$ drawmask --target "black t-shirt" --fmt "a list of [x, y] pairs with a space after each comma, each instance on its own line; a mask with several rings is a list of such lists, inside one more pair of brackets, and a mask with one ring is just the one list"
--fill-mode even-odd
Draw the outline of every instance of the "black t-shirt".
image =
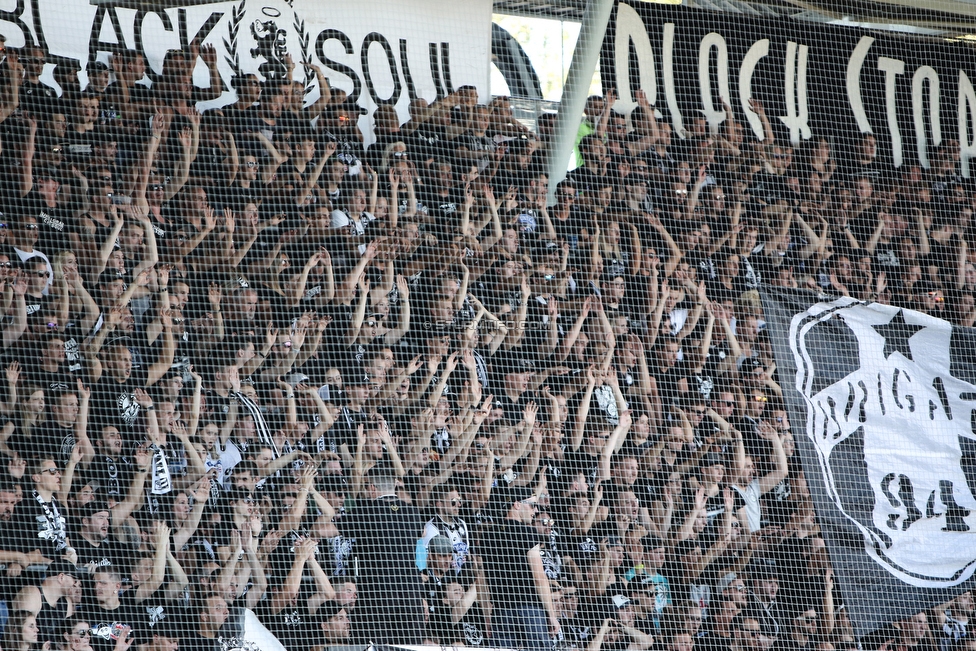
[[99, 482], [106, 496], [119, 501], [123, 500], [127, 493], [133, 469], [130, 461], [125, 457], [114, 458], [106, 455], [96, 455], [89, 468], [89, 476]]
[[64, 138], [64, 148], [65, 158], [72, 163], [86, 163], [91, 159], [94, 148], [94, 137], [92, 131], [78, 132], [73, 129], [69, 128]]
[[222, 645], [218, 639], [212, 639], [204, 637], [195, 631], [193, 631], [182, 635], [179, 644], [180, 651], [222, 651]]
[[479, 173], [484, 171], [489, 165], [492, 157], [497, 147], [493, 140], [485, 136], [478, 136], [470, 132], [468, 132], [455, 139], [452, 143], [456, 149], [465, 148], [468, 152], [480, 154], [479, 158], [472, 162], [478, 165]]
[[580, 450], [566, 454], [562, 466], [564, 471], [568, 473], [572, 477], [576, 477], [575, 473], [583, 473], [587, 482], [590, 486], [594, 485], [599, 475], [599, 471], [600, 457], [587, 454], [582, 448]]
[[52, 302], [51, 298], [44, 296], [35, 296], [28, 292], [24, 296], [26, 307], [26, 313], [29, 319], [32, 317], [39, 318], [39, 313]]
[[43, 556], [53, 560], [61, 558], [66, 552], [68, 536], [64, 511], [55, 497], [49, 502], [45, 502], [33, 490], [28, 495], [26, 491], [23, 500], [15, 507], [11, 523], [11, 530], [16, 538], [13, 548], [24, 553], [39, 549]]
[[25, 198], [25, 209], [26, 213], [36, 218], [38, 229], [38, 239], [35, 247], [52, 255], [60, 251], [72, 248], [67, 237], [68, 225], [71, 221], [66, 211], [60, 206], [49, 207], [35, 190], [32, 190]]
[[[49, 421], [41, 426], [34, 426], [30, 440], [31, 450], [23, 450], [22, 452], [28, 455], [32, 452], [35, 454], [39, 452], [46, 456], [50, 456], [63, 465], [67, 463], [76, 442], [75, 435], [75, 427], [64, 427], [53, 421]], [[25, 439], [18, 442], [24, 443]]]
[[117, 638], [122, 627], [129, 626], [137, 641], [141, 639], [144, 634], [142, 630], [143, 617], [131, 597], [124, 595], [120, 599], [119, 607], [114, 610], [103, 609], [97, 602], [92, 604], [86, 611], [87, 620], [91, 628], [91, 643], [94, 651], [114, 651]]
[[470, 577], [465, 578], [448, 576], [442, 581], [428, 574], [428, 580], [425, 587], [428, 615], [427, 636], [442, 646], [454, 646], [460, 644], [466, 646], [481, 646], [485, 640], [484, 621], [479, 607], [475, 603], [456, 624], [453, 620], [453, 608], [446, 603], [447, 593], [447, 583], [458, 582], [466, 589], [470, 584]]
[[584, 226], [583, 220], [574, 212], [571, 210], [569, 216], [564, 220], [553, 217], [552, 221], [558, 240], [568, 242], [572, 251], [577, 249], [579, 244], [579, 235]]
[[139, 632], [137, 639], [137, 644], [145, 644], [152, 641], [153, 629], [158, 623], [164, 620], [179, 620], [186, 612], [189, 602], [189, 591], [185, 590], [175, 602], [165, 599], [165, 585], [169, 578], [168, 576], [162, 587], [158, 589], [146, 599], [137, 605], [137, 612], [140, 617]]
[[[268, 629], [287, 649], [296, 651], [301, 648], [305, 648], [304, 641], [315, 635], [316, 629], [312, 616], [309, 614], [307, 605], [308, 599], [314, 591], [303, 589], [307, 582], [303, 581], [299, 593], [299, 597], [294, 604], [287, 605], [275, 615], [266, 608], [259, 608], [257, 615], [261, 621]], [[270, 599], [264, 602], [270, 604]]]
[[485, 561], [485, 568], [494, 607], [510, 608], [522, 605], [541, 605], [536, 589], [527, 555], [530, 550], [541, 543], [540, 536], [536, 529], [511, 519], [504, 519], [487, 531], [481, 547]]
[[[421, 627], [423, 623], [420, 580], [415, 567], [416, 545], [425, 524], [418, 510], [393, 496], [385, 496], [356, 507], [354, 511], [344, 516], [339, 523], [341, 532], [346, 538], [355, 539], [354, 553], [359, 562], [361, 607], [368, 615], [367, 633], [377, 636], [374, 640], [396, 639], [404, 643], [418, 643], [422, 638]], [[400, 626], [395, 635], [387, 627], [387, 621], [396, 621]]]
[[451, 142], [447, 140], [445, 127], [428, 124], [424, 124], [407, 137], [405, 141], [412, 161], [417, 162], [436, 157], [445, 157], [451, 152]]
[[529, 393], [524, 393], [515, 400], [512, 400], [506, 393], [496, 396], [496, 405], [500, 403], [504, 413], [504, 417], [508, 423], [517, 424], [522, 420], [526, 406], [530, 403], [531, 397]]
[[110, 537], [103, 541], [96, 547], [78, 533], [74, 532], [72, 536], [72, 544], [77, 553], [78, 559], [76, 566], [81, 567], [89, 567], [93, 572], [105, 567], [111, 567], [117, 571], [124, 577], [128, 571], [131, 551]]
[[43, 83], [24, 80], [19, 90], [19, 106], [25, 111], [39, 117], [46, 119], [58, 108], [59, 99], [55, 90]]
[[[31, 385], [40, 387], [47, 391], [64, 391], [75, 387], [75, 380], [70, 373], [66, 365], [62, 365], [54, 372], [45, 371], [37, 363], [40, 352], [35, 348], [24, 348], [24, 354], [20, 360], [21, 366], [26, 370], [26, 382]], [[25, 379], [21, 379], [21, 383], [25, 383]]]
[[99, 427], [113, 425], [123, 432], [130, 432], [142, 408], [136, 403], [134, 392], [136, 388], [145, 388], [147, 376], [146, 369], [132, 369], [132, 373], [125, 382], [120, 383], [105, 374], [93, 388], [92, 395], [92, 405], [94, 409], [94, 424]]
[[54, 606], [50, 606], [41, 592], [41, 610], [37, 613], [36, 621], [39, 631], [39, 642], [49, 641], [54, 642], [58, 639], [58, 633], [61, 624], [67, 616], [68, 610], [68, 601], [66, 597], [61, 597]]

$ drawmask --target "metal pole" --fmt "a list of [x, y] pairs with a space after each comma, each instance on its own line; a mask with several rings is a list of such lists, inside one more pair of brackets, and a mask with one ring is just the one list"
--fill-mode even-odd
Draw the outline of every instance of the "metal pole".
[[570, 156], [572, 152], [592, 78], [598, 62], [603, 41], [613, 6], [613, 0], [588, 0], [584, 13], [578, 40], [575, 47], [572, 60], [563, 91], [556, 119], [553, 148], [550, 159], [548, 204], [552, 205], [554, 201], [556, 184], [565, 178]]

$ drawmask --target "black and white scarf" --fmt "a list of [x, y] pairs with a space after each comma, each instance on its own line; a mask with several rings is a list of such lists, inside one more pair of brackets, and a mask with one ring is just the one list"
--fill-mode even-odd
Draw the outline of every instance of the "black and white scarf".
[[233, 396], [238, 400], [239, 404], [248, 410], [254, 422], [259, 437], [263, 444], [269, 447], [273, 451], [275, 459], [281, 455], [275, 442], [272, 434], [257, 404], [249, 398], [241, 393], [234, 393]]

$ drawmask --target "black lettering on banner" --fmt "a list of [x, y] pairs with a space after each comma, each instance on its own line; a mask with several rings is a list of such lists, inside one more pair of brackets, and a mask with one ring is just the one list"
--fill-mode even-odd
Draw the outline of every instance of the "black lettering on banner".
[[[906, 372], [896, 368], [893, 375], [892, 392], [894, 400], [899, 409], [904, 409], [905, 407], [902, 403], [899, 397], [899, 384], [900, 376], [904, 375], [905, 381], [911, 384], [911, 377]], [[915, 409], [915, 399], [913, 395], [907, 393], [904, 397], [908, 405], [908, 411], [914, 413]]]
[[407, 39], [400, 39], [399, 44], [400, 62], [404, 80], [406, 84], [409, 100], [412, 101], [418, 98], [415, 85], [409, 65], [407, 49]]
[[148, 11], [140, 9], [136, 12], [133, 25], [134, 37], [134, 46], [137, 52], [141, 53], [148, 62], [148, 55], [145, 49], [143, 39], [143, 30], [145, 18], [150, 14], [156, 15], [159, 19], [162, 25], [164, 30], [170, 32], [174, 31], [174, 26], [168, 14], [164, 11]]
[[775, 129], [795, 145], [816, 136], [872, 133], [877, 140], [880, 159], [896, 168], [909, 163], [930, 170], [932, 150], [949, 138], [959, 142], [961, 175], [971, 177], [971, 160], [976, 159], [976, 95], [968, 66], [973, 59], [969, 47], [943, 42], [912, 40], [851, 27], [801, 24], [789, 19], [712, 13], [684, 7], [666, 7], [653, 3], [620, 0], [603, 43], [600, 66], [605, 91], [615, 87], [621, 99], [617, 109], [626, 112], [634, 107], [633, 92], [638, 86], [654, 98], [659, 84], [667, 101], [668, 117], [676, 137], [684, 138], [682, 115], [703, 115], [713, 131], [726, 117], [715, 96], [716, 91], [729, 102], [742, 123], [748, 123], [757, 138], [764, 138], [760, 119], [749, 107], [749, 98], [761, 98]]
[[[903, 474], [897, 475], [898, 485], [898, 499], [892, 494], [890, 485], [896, 478], [895, 473], [889, 473], [882, 480], [881, 488], [893, 508], [898, 509], [905, 507], [905, 516], [901, 524], [901, 530], [905, 531], [915, 522], [923, 518], [922, 514], [915, 504], [914, 488], [910, 479]], [[894, 530], [898, 529], [897, 522], [900, 516], [899, 514], [891, 514], [887, 521], [887, 526]]]
[[938, 395], [947, 419], [949, 421], [954, 420], [949, 402], [947, 392], [943, 381], [941, 377], [934, 377], [932, 384]]
[[[99, 51], [114, 52], [126, 49], [125, 41], [116, 8], [108, 5], [98, 4], [92, 24], [89, 43], [88, 63], [94, 62]], [[106, 16], [110, 19], [116, 41], [114, 42], [102, 41], [100, 36]]]
[[861, 390], [862, 396], [858, 406], [858, 422], [863, 423], [867, 422], [866, 409], [866, 404], [868, 397], [868, 393], [866, 385], [863, 381], [859, 381], [858, 386]]
[[40, 15], [40, 0], [31, 0], [32, 16], [32, 21], [37, 44], [46, 51], [50, 51], [46, 42]]
[[452, 94], [455, 90], [452, 83], [450, 65], [450, 44], [447, 42], [441, 42], [440, 47], [440, 66], [445, 88], [448, 94]]
[[884, 399], [883, 386], [882, 378], [879, 372], [877, 376], [878, 380], [877, 384], [879, 403], [882, 416], [886, 415], [886, 407]]
[[431, 75], [437, 92], [437, 99], [441, 99], [446, 96], [444, 85], [441, 79], [437, 43], [429, 43], [428, 46]]
[[338, 40], [342, 45], [346, 55], [354, 55], [355, 51], [351, 39], [344, 33], [336, 29], [327, 29], [319, 33], [315, 42], [315, 53], [325, 66], [350, 78], [353, 83], [353, 90], [348, 95], [348, 99], [354, 102], [358, 101], [362, 91], [362, 82], [355, 70], [351, 67], [328, 58], [324, 52], [324, 45], [327, 40]]
[[[10, 23], [15, 25], [21, 29], [26, 44], [32, 42], [31, 30], [21, 18], [25, 9], [25, 0], [17, 0], [16, 5], [13, 11], [0, 10], [0, 21]], [[4, 33], [7, 42], [13, 40], [9, 34]]]
[[[395, 57], [389, 41], [381, 34], [377, 32], [372, 32], [364, 39], [361, 49], [361, 65], [364, 81], [370, 96], [377, 105], [396, 105], [400, 97], [402, 90]], [[373, 83], [369, 62], [369, 48], [374, 43], [378, 43], [384, 49], [393, 83], [393, 90], [390, 97], [385, 99], [380, 98]]]
[[856, 401], [856, 396], [854, 388], [852, 384], [849, 382], [847, 383], [848, 389], [848, 397], [844, 412], [843, 417], [845, 421], [849, 421], [852, 412]]
[[833, 421], [836, 426], [836, 431], [835, 438], [839, 437], [843, 431], [843, 429], [840, 424], [837, 418], [836, 411], [836, 403], [832, 397], [828, 397], [827, 401], [830, 408], [830, 420]]
[[957, 504], [954, 498], [953, 489], [953, 482], [946, 480], [939, 481], [940, 493], [940, 498], [946, 507], [944, 531], [965, 532], [970, 530], [969, 526], [964, 520], [970, 513], [970, 511]]
[[[890, 485], [895, 477], [895, 473], [888, 473], [882, 480], [881, 485], [881, 489], [883, 493], [888, 500], [890, 505], [896, 509], [900, 508], [902, 505], [896, 496], [890, 491]], [[899, 517], [898, 513], [891, 513], [888, 517], [886, 524], [891, 530], [897, 530], [897, 521]]]
[[210, 16], [196, 32], [192, 39], [188, 39], [188, 34], [186, 10], [181, 7], [178, 11], [179, 32], [181, 47], [185, 51], [190, 49], [189, 46], [192, 41], [201, 45], [220, 21], [225, 13], [222, 12], [212, 12]]

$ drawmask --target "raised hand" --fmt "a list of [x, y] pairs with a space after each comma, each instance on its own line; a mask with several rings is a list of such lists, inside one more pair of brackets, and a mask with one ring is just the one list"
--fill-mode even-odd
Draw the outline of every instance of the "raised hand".
[[531, 400], [526, 406], [523, 413], [523, 419], [527, 427], [531, 427], [534, 425], [538, 411], [538, 404]]
[[409, 287], [408, 283], [406, 279], [403, 275], [397, 275], [395, 283], [398, 293], [401, 298], [406, 299], [409, 297]]
[[148, 408], [153, 405], [153, 401], [149, 394], [145, 390], [141, 388], [135, 388], [134, 393], [135, 400], [142, 408]]
[[194, 486], [192, 497], [198, 502], [207, 500], [209, 497], [211, 488], [209, 479], [203, 478]]
[[20, 375], [21, 367], [18, 361], [13, 361], [6, 369], [6, 378], [9, 384], [16, 384], [18, 380]]
[[141, 471], [148, 468], [151, 462], [152, 455], [148, 448], [143, 445], [136, 446], [134, 457], [136, 468]]
[[220, 287], [215, 283], [210, 283], [208, 290], [208, 302], [216, 309], [218, 309], [220, 305], [222, 297], [222, 292]]
[[182, 128], [177, 135], [179, 142], [184, 150], [189, 149], [192, 143], [192, 131], [188, 128]]

